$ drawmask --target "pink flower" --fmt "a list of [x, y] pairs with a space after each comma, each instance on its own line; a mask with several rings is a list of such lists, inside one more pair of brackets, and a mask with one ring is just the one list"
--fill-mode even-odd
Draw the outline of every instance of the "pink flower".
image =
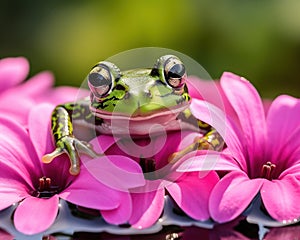
[[194, 76], [190, 76], [187, 80], [187, 82], [189, 93], [192, 98], [193, 99], [197, 99], [205, 101], [210, 103], [216, 106], [228, 114], [233, 117], [236, 117], [236, 114], [234, 110], [226, 97], [224, 92], [220, 84], [220, 81], [216, 80], [204, 80]]
[[79, 93], [78, 89], [71, 87], [59, 87], [53, 88], [54, 79], [52, 74], [46, 71], [38, 74], [26, 81], [25, 80], [29, 72], [29, 63], [24, 57], [17, 57], [15, 58], [5, 58], [0, 60], [0, 112], [4, 115], [8, 115], [23, 124], [26, 124], [30, 109], [39, 103], [47, 102], [48, 103], [57, 104], [75, 100], [75, 98], [79, 98], [82, 96], [88, 96], [88, 93], [83, 91]]
[[209, 207], [211, 215], [218, 222], [230, 221], [240, 215], [249, 205], [256, 195], [260, 194], [263, 204], [267, 211], [275, 220], [289, 222], [300, 217], [300, 207], [298, 203], [300, 196], [300, 100], [290, 96], [282, 95], [276, 98], [272, 103], [266, 115], [259, 95], [254, 87], [245, 79], [230, 73], [224, 73], [220, 81], [222, 89], [235, 112], [238, 118], [236, 122], [222, 111], [211, 104], [193, 100], [191, 108], [194, 114], [217, 129], [225, 140], [227, 147], [222, 154], [208, 152], [208, 155], [203, 155], [184, 163], [178, 171], [186, 171], [205, 170], [203, 163], [212, 162], [214, 170], [226, 170], [231, 171], [217, 183], [210, 196]]
[[[7, 208], [14, 203], [18, 203], [13, 219], [16, 228], [21, 232], [27, 234], [34, 234], [46, 230], [54, 221], [57, 215], [59, 208], [59, 197], [74, 204], [103, 211], [112, 210], [118, 212], [121, 208], [123, 213], [131, 214], [131, 199], [128, 192], [113, 189], [100, 182], [104, 177], [99, 176], [96, 180], [83, 165], [79, 176], [75, 177], [68, 174], [69, 162], [67, 156], [63, 155], [55, 159], [52, 164], [48, 165], [41, 163], [41, 157], [46, 153], [53, 150], [54, 146], [52, 142], [50, 131], [49, 121], [53, 106], [48, 104], [43, 104], [34, 108], [29, 115], [28, 126], [28, 131], [16, 121], [12, 121], [6, 118], [0, 117], [0, 166], [1, 170], [0, 175], [0, 210]], [[125, 171], [114, 170], [114, 165], [110, 163], [102, 162], [103, 167], [107, 169], [107, 163], [111, 169], [119, 175], [123, 175], [135, 173], [140, 173], [138, 166], [130, 161], [127, 166]], [[123, 188], [139, 186], [144, 183], [144, 179], [137, 177], [132, 177], [132, 183], [123, 182]], [[93, 167], [92, 162], [90, 167]], [[103, 216], [106, 219], [105, 213]]]
[[[181, 173], [176, 172], [177, 168], [183, 160], [179, 160], [175, 163], [169, 163], [168, 159], [171, 154], [186, 147], [193, 142], [194, 138], [199, 135], [198, 133], [186, 132], [175, 132], [169, 133], [165, 136], [156, 136], [151, 139], [140, 139], [133, 141], [126, 139], [121, 139], [110, 146], [101, 146], [103, 142], [107, 142], [106, 138], [114, 138], [110, 136], [100, 136], [91, 142], [95, 150], [101, 152], [105, 151], [106, 156], [117, 165], [121, 164], [122, 168], [127, 166], [121, 162], [120, 156], [125, 156], [140, 164], [140, 168], [144, 173], [142, 175], [146, 182], [144, 186], [130, 189], [132, 201], [132, 214], [128, 220], [131, 226], [139, 229], [149, 227], [157, 221], [162, 213], [164, 205], [164, 196], [168, 193], [182, 210], [188, 215], [194, 219], [203, 221], [210, 218], [208, 210], [208, 200], [211, 191], [219, 179], [216, 173], [212, 171], [204, 173], [195, 172]], [[99, 176], [98, 169], [91, 170], [93, 176]], [[90, 169], [87, 162], [83, 158], [83, 163], [87, 169]], [[96, 159], [93, 160], [100, 162]]]
[[[238, 118], [236, 113], [226, 96], [225, 92], [222, 88], [219, 80], [204, 80], [197, 78], [199, 77], [192, 76], [187, 79], [187, 83], [189, 91], [189, 93], [192, 98], [193, 99], [197, 99], [206, 101], [216, 106], [222, 110], [233, 119], [237, 121], [238, 121]], [[272, 102], [272, 101], [268, 99], [263, 99], [263, 104], [265, 112], [266, 114]]]
[[0, 240], [12, 240], [15, 238], [13, 236], [4, 230], [3, 231], [0, 227]]

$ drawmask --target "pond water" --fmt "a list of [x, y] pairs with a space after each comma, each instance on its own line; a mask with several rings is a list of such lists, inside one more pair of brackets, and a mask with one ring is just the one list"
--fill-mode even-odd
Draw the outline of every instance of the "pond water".
[[[300, 239], [300, 224], [298, 223], [291, 225], [282, 226], [278, 223], [270, 221], [268, 222], [266, 216], [259, 216], [264, 213], [257, 209], [248, 213], [248, 218], [243, 216], [231, 222], [224, 224], [217, 224], [211, 221], [199, 222], [193, 220], [184, 215], [175, 208], [170, 199], [166, 196], [164, 212], [158, 222], [153, 226], [149, 228], [141, 230], [133, 229], [129, 226], [125, 225], [121, 226], [113, 226], [104, 222], [102, 218], [98, 216], [94, 216], [90, 213], [83, 212], [74, 206], [69, 204], [64, 201], [60, 201], [60, 210], [55, 222], [47, 231], [34, 235], [25, 235], [17, 231], [14, 227], [11, 220], [15, 207], [13, 206], [0, 212], [0, 240], [10, 240], [14, 239], [19, 240], [36, 240], [40, 239], [47, 240], [78, 240], [89, 239], [126, 240], [134, 239], [157, 240], [177, 240], [175, 239], [188, 240], [202, 239], [215, 240], [221, 239], [232, 240], [239, 239], [243, 240], [266, 239], [278, 240], [287, 239]], [[252, 221], [257, 221], [259, 218], [261, 222], [270, 226], [266, 227], [262, 224], [248, 223]], [[256, 204], [254, 202], [254, 209]]]

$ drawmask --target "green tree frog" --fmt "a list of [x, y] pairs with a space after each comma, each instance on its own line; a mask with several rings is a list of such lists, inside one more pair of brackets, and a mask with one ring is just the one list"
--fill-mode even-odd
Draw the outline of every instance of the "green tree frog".
[[125, 71], [121, 71], [115, 64], [105, 61], [100, 62], [92, 68], [87, 78], [88, 85], [91, 92], [90, 97], [75, 102], [58, 105], [53, 111], [51, 120], [52, 126], [52, 132], [56, 147], [56, 149], [51, 153], [44, 155], [42, 161], [49, 164], [53, 158], [65, 152], [69, 157], [71, 163], [70, 174], [75, 175], [79, 174], [80, 170], [80, 160], [79, 153], [87, 154], [93, 157], [97, 156], [92, 147], [87, 143], [74, 134], [76, 124], [86, 126], [96, 132], [96, 134], [112, 134], [121, 138], [132, 137], [130, 138], [149, 137], [149, 129], [151, 129], [151, 134], [160, 134], [161, 131], [178, 131], [184, 129], [188, 129], [203, 132], [203, 137], [196, 139], [189, 147], [173, 154], [169, 157], [170, 162], [175, 161], [188, 152], [198, 149], [207, 149], [220, 150], [224, 143], [219, 134], [207, 124], [193, 117], [189, 108], [191, 98], [188, 93], [186, 82], [187, 76], [185, 66], [179, 58], [173, 55], [164, 55], [158, 59], [152, 68], [146, 69], [134, 69]]

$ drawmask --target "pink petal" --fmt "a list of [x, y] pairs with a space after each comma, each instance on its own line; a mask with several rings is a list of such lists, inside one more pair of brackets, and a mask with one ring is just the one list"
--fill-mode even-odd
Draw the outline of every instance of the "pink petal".
[[220, 180], [216, 185], [212, 191], [209, 202], [209, 207], [210, 213], [213, 219], [221, 223], [225, 222], [230, 221], [239, 216], [248, 206], [259, 191], [263, 183], [264, 179], [249, 179], [245, 173], [241, 171], [233, 171]]
[[296, 177], [292, 175], [286, 175], [285, 177], [279, 180], [268, 181], [264, 182], [261, 190], [261, 194], [262, 200], [269, 214], [276, 220], [281, 221], [285, 221], [289, 222], [300, 217], [300, 207], [299, 203], [300, 197], [300, 190], [299, 192], [300, 186], [300, 176]]
[[28, 235], [39, 233], [48, 229], [52, 225], [56, 218], [58, 211], [59, 198], [56, 194], [52, 197], [47, 199], [30, 197], [27, 198], [22, 201], [17, 208], [14, 214], [14, 223], [17, 230], [25, 234], [30, 234]]
[[216, 106], [226, 112], [226, 114], [235, 119], [237, 118], [237, 116], [234, 110], [228, 100], [225, 96], [223, 89], [222, 89], [219, 81], [205, 80], [203, 80], [193, 76], [190, 76], [187, 80], [188, 90], [189, 88], [189, 93], [192, 98], [200, 99], [208, 102]]
[[[37, 103], [41, 103], [41, 97], [48, 99], [48, 102], [50, 102], [51, 93], [53, 82], [53, 75], [47, 72], [43, 72], [35, 76], [31, 79], [15, 87], [10, 89], [3, 94], [0, 99], [1, 108], [9, 113], [15, 113], [15, 115], [22, 115], [23, 118], [22, 123], [27, 124], [27, 119], [28, 113], [32, 107], [34, 107]], [[22, 108], [19, 107], [22, 106]]]
[[118, 154], [128, 156], [129, 158], [136, 159], [140, 159], [141, 156], [145, 158], [147, 158], [152, 157], [162, 149], [166, 141], [166, 137], [165, 135], [160, 138], [158, 137], [153, 137], [152, 139], [148, 138], [144, 138], [138, 139], [134, 141], [130, 138], [120, 139], [112, 149], [111, 148], [109, 152], [106, 153], [115, 155]]
[[[272, 103], [268, 113], [267, 120], [268, 133], [267, 134], [269, 139], [276, 139], [276, 142], [281, 144], [274, 144], [274, 141], [268, 141], [267, 149], [269, 150], [268, 156], [272, 156], [272, 160], [275, 164], [277, 159], [284, 159], [285, 157], [278, 158], [278, 155], [282, 155], [282, 151], [290, 149], [290, 145], [294, 141], [292, 141], [288, 145], [288, 141], [290, 141], [290, 137], [295, 130], [299, 129], [300, 125], [300, 100], [286, 95], [281, 95], [275, 99]], [[295, 134], [293, 140], [299, 142], [300, 138]]]
[[30, 97], [36, 100], [39, 96], [44, 96], [49, 94], [52, 87], [54, 83], [54, 78], [52, 73], [47, 71], [45, 71], [37, 74], [21, 85], [18, 86], [18, 88], [14, 89], [15, 94], [22, 94], [22, 96]]
[[118, 139], [115, 139], [113, 136], [109, 135], [101, 135], [97, 137], [90, 141], [90, 143], [93, 147], [93, 148], [97, 153], [101, 154], [107, 151], [107, 149], [111, 147], [114, 143], [115, 144]]
[[121, 192], [120, 191], [120, 196], [121, 196], [119, 205], [117, 208], [110, 210], [102, 210], [100, 211], [102, 216], [106, 222], [116, 225], [121, 224], [127, 223], [132, 213], [132, 202], [131, 197], [129, 193]]
[[56, 105], [68, 102], [74, 102], [80, 100], [85, 97], [89, 96], [89, 91], [87, 90], [77, 88], [73, 87], [62, 86], [54, 88], [53, 88], [49, 96], [43, 96], [43, 102], [48, 102]]
[[127, 157], [119, 155], [110, 155], [108, 156], [104, 156], [96, 158], [91, 160], [83, 157], [82, 162], [91, 175], [95, 178], [100, 182], [111, 188], [122, 191], [126, 190], [130, 188], [133, 188], [141, 186], [145, 184], [145, 180], [140, 166], [134, 161]]
[[218, 175], [215, 172], [211, 171], [204, 177], [199, 177], [199, 172], [186, 173], [182, 176], [175, 182], [165, 187], [181, 209], [187, 214], [194, 219], [203, 221], [209, 219], [208, 202], [210, 194], [213, 188], [219, 179]]
[[[283, 145], [279, 144], [278, 149], [281, 149], [280, 153], [277, 149], [274, 149], [274, 151], [270, 153], [270, 158], [271, 162], [275, 164], [276, 166], [276, 170], [283, 171], [287, 168], [289, 168], [294, 165], [300, 162], [300, 126], [296, 129], [283, 140], [278, 142], [284, 143]], [[273, 143], [273, 145], [277, 145], [274, 142]]]
[[29, 71], [29, 64], [27, 60], [25, 58], [21, 57], [18, 57], [14, 58], [5, 58], [0, 60], [0, 93], [18, 84], [23, 81], [26, 77]]
[[165, 192], [163, 188], [156, 189], [158, 190], [156, 191], [147, 191], [146, 187], [144, 193], [133, 193], [131, 194], [132, 198], [133, 212], [129, 222], [134, 228], [141, 229], [149, 227], [153, 225], [159, 218], [162, 212], [164, 204], [164, 194]]
[[0, 177], [0, 211], [10, 206], [15, 203], [16, 203], [20, 201], [24, 198], [28, 196], [28, 189], [21, 183], [17, 181], [11, 179], [5, 178]]
[[51, 117], [52, 112], [54, 108], [54, 106], [49, 104], [40, 104], [33, 108], [29, 115], [28, 124], [29, 134], [32, 142], [34, 146], [36, 152], [39, 159], [45, 154], [50, 152], [54, 150], [53, 140], [52, 139], [50, 123]]
[[265, 115], [263, 106], [262, 101], [257, 91], [250, 82], [245, 79], [231, 73], [225, 72], [222, 76], [220, 81], [223, 91], [225, 92], [226, 96], [236, 112], [239, 118], [241, 126], [243, 130], [244, 135], [247, 146], [249, 159], [251, 164], [253, 158], [262, 155], [264, 147], [266, 130]]
[[227, 145], [231, 155], [239, 162], [243, 170], [247, 172], [247, 163], [245, 159], [246, 151], [244, 145], [243, 136], [236, 125], [225, 115], [225, 113], [211, 104], [203, 101], [195, 100], [195, 99], [191, 102], [191, 106], [190, 108], [193, 114], [196, 118], [201, 120], [209, 124], [215, 128], [220, 134], [225, 141]]
[[224, 108], [222, 95], [223, 95], [222, 89], [221, 89], [219, 81], [208, 80], [204, 80], [194, 76], [190, 76], [187, 78], [187, 82], [189, 93], [189, 95], [193, 98], [201, 99], [211, 103], [219, 107], [219, 108], [223, 108], [223, 106]]
[[[86, 168], [82, 167], [80, 174], [74, 178], [73, 182], [61, 193], [58, 195], [62, 198], [68, 201], [81, 206], [95, 209], [108, 210], [116, 208], [120, 205], [124, 196], [123, 192], [117, 191], [105, 185], [92, 176]], [[99, 165], [96, 166], [99, 167]]]
[[141, 157], [146, 158], [151, 158], [155, 159], [156, 163], [156, 168], [159, 169], [164, 168], [168, 163], [168, 159], [170, 155], [184, 148], [193, 143], [195, 138], [201, 136], [198, 132], [184, 131], [178, 131], [176, 132], [170, 132], [165, 135], [161, 136], [155, 136], [150, 138], [146, 138], [136, 139], [134, 141], [126, 139], [121, 139], [116, 142], [105, 154], [112, 155], [123, 155], [128, 156], [138, 163]]
[[[184, 131], [180, 131], [178, 132], [174, 132], [168, 133], [167, 137], [165, 142], [161, 143], [160, 141], [156, 141], [155, 144], [154, 148], [153, 148], [156, 154], [153, 155], [155, 159], [156, 163], [156, 168], [158, 169], [162, 169], [166, 167], [168, 163], [169, 165], [168, 159], [173, 153], [181, 150], [187, 147], [193, 143], [195, 138], [198, 137], [203, 136], [197, 132]], [[160, 152], [157, 150], [161, 148]], [[158, 139], [160, 138], [159, 136]]]
[[203, 171], [218, 170], [225, 171], [240, 170], [240, 167], [237, 161], [234, 160], [230, 155], [223, 153], [212, 151], [196, 151], [194, 154], [194, 152], [187, 154], [181, 159], [178, 168], [175, 170], [178, 172], [184, 172]]
[[[291, 132], [296, 128], [300, 126], [300, 123], [298, 118], [300, 117], [300, 99], [295, 98], [287, 95], [281, 95], [274, 100], [271, 105], [268, 113], [267, 120], [268, 127], [276, 129], [280, 129], [284, 132]], [[277, 137], [281, 134], [284, 134], [275, 130], [273, 134]], [[270, 133], [268, 134], [271, 134], [271, 130]]]
[[292, 165], [292, 166], [288, 168], [283, 171], [282, 170], [278, 178], [276, 179], [280, 180], [284, 178], [288, 175], [290, 175], [294, 176], [298, 178], [300, 178], [300, 164], [299, 162]]
[[[3, 184], [7, 184], [9, 187], [17, 185], [21, 187], [26, 188], [28, 192], [32, 189], [34, 189], [32, 181], [29, 174], [26, 174], [22, 172], [21, 171], [15, 162], [7, 160], [7, 158], [5, 158], [9, 155], [4, 156], [6, 157], [0, 156], [0, 169], [4, 169], [0, 172], [0, 180], [1, 178]], [[2, 190], [3, 189], [0, 189], [0, 194]], [[1, 148], [0, 146], [0, 150], [1, 152]]]
[[[31, 184], [31, 179], [33, 179], [41, 174], [41, 170], [39, 167], [39, 162], [33, 146], [31, 142], [25, 129], [21, 127], [18, 123], [8, 120], [9, 119], [0, 118], [0, 133], [1, 131], [0, 140], [0, 159], [3, 159], [2, 164], [5, 164], [7, 168], [15, 172], [15, 177], [20, 176], [18, 179], [24, 179], [25, 183]], [[12, 172], [1, 171], [0, 176], [7, 176], [4, 174], [9, 174]]]
[[[10, 91], [6, 91], [4, 95], [3, 93], [0, 98], [0, 114], [8, 118], [13, 119], [18, 122], [25, 126], [27, 125], [28, 115], [29, 110], [34, 106], [34, 100], [30, 98], [24, 97], [17, 98], [16, 99], [15, 94], [6, 94], [12, 92]], [[22, 106], [21, 108], [19, 107]]]

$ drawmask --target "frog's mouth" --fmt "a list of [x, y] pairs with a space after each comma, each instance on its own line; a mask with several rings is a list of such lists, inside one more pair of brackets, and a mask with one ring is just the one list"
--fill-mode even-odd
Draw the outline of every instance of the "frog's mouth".
[[100, 126], [99, 131], [103, 133], [124, 136], [142, 136], [154, 134], [160, 134], [167, 131], [177, 130], [181, 129], [186, 128], [179, 119], [179, 114], [189, 107], [189, 101], [171, 108], [163, 107], [156, 111], [151, 111], [151, 113], [146, 114], [141, 107], [137, 108], [132, 114], [127, 114], [121, 113], [116, 111], [111, 113], [104, 110], [92, 108], [91, 109], [95, 116], [101, 118], [103, 122]]
[[90, 109], [94, 114], [96, 116], [104, 120], [120, 120], [135, 121], [140, 122], [152, 120], [155, 124], [155, 120], [162, 119], [172, 119], [177, 117], [179, 113], [180, 113], [189, 107], [189, 103], [187, 102], [181, 104], [174, 107], [161, 107], [160, 109], [148, 112], [147, 109], [142, 106], [137, 107], [137, 109], [130, 114], [123, 113], [118, 111], [110, 112], [92, 107], [90, 107]]

